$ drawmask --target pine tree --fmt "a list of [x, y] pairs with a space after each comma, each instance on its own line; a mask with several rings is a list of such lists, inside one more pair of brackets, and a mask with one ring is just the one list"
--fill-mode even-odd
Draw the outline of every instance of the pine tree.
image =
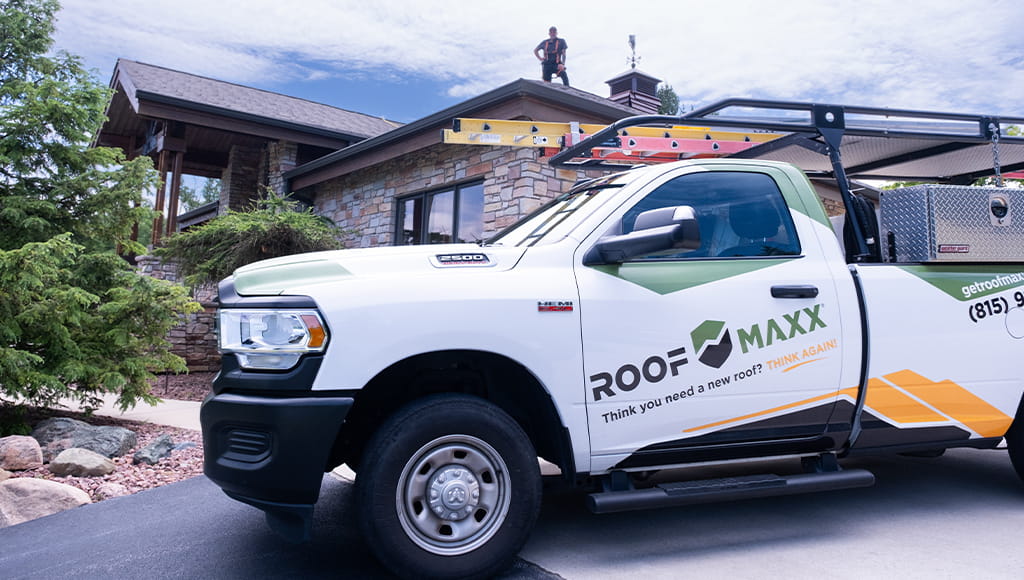
[[90, 78], [78, 58], [61, 51], [50, 55], [56, 0], [0, 0], [0, 294], [0, 394], [32, 404], [51, 405], [64, 396], [95, 407], [102, 392], [116, 393], [123, 409], [141, 400], [155, 402], [148, 385], [155, 372], [186, 370], [182, 360], [170, 352], [166, 334], [187, 313], [199, 310], [183, 287], [142, 276], [114, 252], [118, 245], [130, 252], [142, 253], [144, 248], [129, 238], [133, 224], [153, 217], [144, 207], [143, 193], [156, 182], [148, 158], [126, 161], [118, 150], [88, 146], [102, 121], [110, 91]]
[[677, 115], [679, 111], [679, 99], [673, 88], [670, 85], [664, 84], [657, 89], [657, 96], [660, 102], [658, 113], [666, 115]]

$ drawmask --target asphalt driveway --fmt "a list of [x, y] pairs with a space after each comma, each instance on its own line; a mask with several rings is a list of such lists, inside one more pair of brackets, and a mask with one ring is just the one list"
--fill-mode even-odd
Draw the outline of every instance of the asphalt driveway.
[[[1024, 552], [1017, 546], [1024, 523], [1024, 489], [1003, 451], [954, 450], [939, 458], [888, 457], [856, 460], [852, 464], [872, 470], [878, 478], [875, 487], [809, 495], [606, 515], [589, 514], [578, 493], [556, 492], [547, 494], [538, 526], [507, 579], [678, 578], [836, 579], [897, 578], [901, 580], [947, 578], [1017, 579], [1024, 576]], [[259, 510], [231, 500], [203, 476], [131, 496], [101, 502], [0, 530], [0, 576], [5, 579], [272, 578], [387, 578], [344, 513], [351, 511], [352, 485], [327, 476], [317, 509], [311, 544], [287, 545], [268, 529]]]
[[[390, 575], [372, 557], [355, 528], [339, 516], [351, 499], [351, 485], [326, 475], [311, 544], [294, 545], [281, 541], [266, 525], [261, 511], [228, 498], [222, 491], [203, 476], [125, 497], [92, 504], [0, 530], [0, 577], [6, 579], [73, 579], [137, 580], [141, 578], [166, 579], [340, 578], [386, 578]], [[504, 578], [513, 579], [536, 579], [557, 578], [521, 560]]]

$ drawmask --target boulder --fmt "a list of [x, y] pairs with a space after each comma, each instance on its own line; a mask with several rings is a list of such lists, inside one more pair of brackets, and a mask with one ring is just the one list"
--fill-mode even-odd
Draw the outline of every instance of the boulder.
[[62, 417], [48, 419], [38, 424], [32, 434], [43, 448], [44, 460], [48, 461], [67, 448], [80, 448], [90, 450], [110, 458], [125, 455], [137, 444], [136, 432], [121, 427], [109, 426], [93, 426], [81, 421]]
[[176, 448], [170, 435], [164, 434], [158, 437], [144, 448], [136, 452], [133, 457], [133, 464], [145, 463], [149, 465], [154, 465], [167, 456]]
[[94, 491], [93, 494], [97, 499], [102, 500], [125, 496], [130, 494], [129, 488], [121, 484], [109, 482], [101, 483]]
[[42, 452], [44, 463], [48, 463], [61, 452], [66, 449], [74, 447], [72, 438], [63, 438], [61, 439], [55, 439], [41, 445]]
[[2, 482], [10, 478], [11, 477], [11, 473], [1, 468], [0, 469], [0, 482]]
[[33, 469], [43, 466], [43, 456], [41, 448], [37, 440], [29, 436], [14, 435], [0, 438], [0, 469], [15, 471]]
[[10, 526], [86, 504], [92, 503], [87, 493], [77, 488], [49, 480], [25, 477], [9, 479], [0, 483], [0, 528]]
[[116, 464], [108, 458], [91, 450], [80, 448], [71, 448], [63, 451], [49, 463], [48, 468], [50, 472], [60, 476], [93, 477], [106, 475], [116, 470]]

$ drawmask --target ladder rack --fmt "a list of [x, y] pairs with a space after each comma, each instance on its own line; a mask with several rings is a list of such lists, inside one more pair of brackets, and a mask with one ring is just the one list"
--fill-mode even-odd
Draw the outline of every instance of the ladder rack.
[[[745, 99], [727, 99], [681, 116], [645, 115], [622, 119], [553, 155], [548, 163], [560, 168], [620, 170], [628, 167], [622, 163], [612, 163], [604, 153], [610, 140], [617, 139], [625, 132], [693, 124], [752, 132], [770, 132], [774, 138], [726, 155], [736, 158], [766, 158], [796, 164], [809, 175], [834, 179], [847, 211], [852, 213], [856, 202], [849, 183], [850, 176], [873, 179], [970, 183], [978, 178], [1024, 170], [1024, 138], [1015, 134], [1024, 124], [1023, 117], [1006, 117], [794, 102]], [[868, 256], [865, 234], [856, 220], [851, 220], [858, 256]]]
[[[605, 160], [662, 162], [697, 157], [715, 157], [733, 154], [776, 138], [778, 134], [766, 132], [714, 130], [708, 127], [684, 125], [672, 125], [661, 127], [632, 127], [619, 131], [593, 146], [597, 156]], [[444, 143], [459, 144], [545, 148], [557, 151], [575, 145], [596, 134], [606, 130], [608, 126], [570, 122], [540, 122], [488, 119], [458, 118], [453, 121], [453, 128], [443, 130], [442, 137]]]

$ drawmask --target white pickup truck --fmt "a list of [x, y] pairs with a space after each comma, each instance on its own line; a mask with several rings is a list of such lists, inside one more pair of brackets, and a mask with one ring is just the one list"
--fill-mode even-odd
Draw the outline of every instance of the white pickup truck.
[[[971, 259], [981, 243], [952, 245], [950, 252], [895, 262], [903, 234], [896, 226], [879, 232], [871, 211], [851, 227], [845, 251], [805, 173], [788, 163], [725, 158], [683, 161], [624, 171], [585, 182], [483, 245], [411, 246], [307, 254], [251, 264], [220, 284], [219, 328], [224, 365], [202, 410], [206, 474], [232, 497], [265, 510], [271, 526], [295, 541], [308, 537], [323, 473], [344, 462], [356, 472], [354, 507], [368, 544], [385, 564], [402, 576], [463, 577], [491, 575], [508, 564], [525, 542], [541, 506], [542, 480], [538, 456], [556, 467], [565, 482], [585, 488], [590, 509], [607, 512], [872, 485], [875, 477], [863, 469], [842, 469], [840, 459], [863, 453], [939, 453], [950, 447], [996, 448], [1005, 438], [1016, 469], [1024, 476], [1024, 382], [1018, 358], [1024, 353], [1024, 254]], [[1024, 200], [1008, 190], [966, 188], [964, 212], [999, 231], [1024, 222]], [[792, 457], [798, 472], [677, 481], [647, 477], [655, 471], [712, 463], [725, 464]], [[848, 208], [861, 206], [835, 163]], [[817, 123], [818, 133], [830, 146], [839, 142]]]

